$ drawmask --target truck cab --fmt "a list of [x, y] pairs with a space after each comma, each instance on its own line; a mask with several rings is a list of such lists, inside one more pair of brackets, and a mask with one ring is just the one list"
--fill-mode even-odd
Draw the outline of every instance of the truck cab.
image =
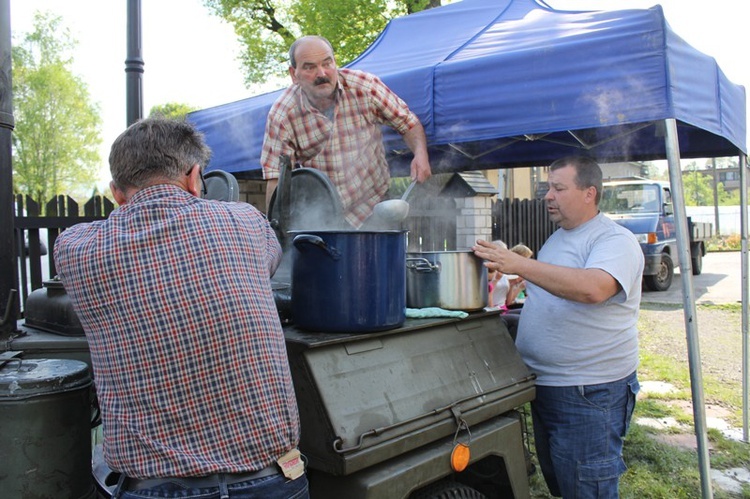
[[[644, 254], [645, 264], [643, 275], [644, 288], [651, 291], [665, 291], [671, 286], [675, 266], [679, 265], [676, 237], [674, 214], [670, 184], [663, 181], [638, 178], [608, 180], [603, 183], [602, 196], [599, 207], [604, 214], [619, 224], [634, 233]], [[692, 271], [694, 275], [700, 274], [702, 267], [702, 258], [705, 254], [705, 240], [711, 236], [711, 224], [693, 224], [688, 218]]]

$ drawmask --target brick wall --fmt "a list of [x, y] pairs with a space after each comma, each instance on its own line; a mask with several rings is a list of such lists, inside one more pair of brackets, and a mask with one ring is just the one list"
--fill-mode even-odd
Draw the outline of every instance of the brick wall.
[[492, 220], [492, 196], [473, 196], [475, 197], [456, 198], [456, 206], [458, 213], [456, 224], [456, 250], [468, 250], [474, 245], [477, 239], [491, 240], [493, 223]]
[[248, 203], [265, 213], [266, 209], [265, 203], [266, 183], [264, 180], [238, 180], [238, 183], [240, 192], [239, 201]]

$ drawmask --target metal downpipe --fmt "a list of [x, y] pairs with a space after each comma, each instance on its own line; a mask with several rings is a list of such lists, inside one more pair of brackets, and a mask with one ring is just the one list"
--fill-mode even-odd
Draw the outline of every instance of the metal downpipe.
[[13, 181], [12, 168], [12, 135], [15, 124], [13, 115], [12, 86], [11, 29], [10, 0], [0, 0], [0, 270], [0, 317], [4, 320], [0, 326], [0, 337], [15, 330], [18, 308], [14, 299], [18, 284], [18, 269], [15, 250]]
[[126, 113], [127, 127], [143, 118], [143, 87], [142, 83], [144, 70], [144, 61], [142, 55], [141, 0], [127, 0], [127, 58], [125, 62], [126, 84]]

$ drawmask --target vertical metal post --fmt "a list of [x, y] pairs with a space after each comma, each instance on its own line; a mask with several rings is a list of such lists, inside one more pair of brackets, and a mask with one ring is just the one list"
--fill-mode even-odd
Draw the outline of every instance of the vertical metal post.
[[126, 117], [128, 126], [137, 121], [143, 117], [143, 107], [142, 76], [144, 72], [144, 62], [142, 57], [141, 22], [141, 0], [127, 0], [127, 58], [125, 62], [126, 82]]
[[748, 220], [747, 157], [740, 152], [739, 159], [740, 185], [740, 209], [741, 237], [741, 274], [742, 324], [742, 387], [743, 399], [742, 403], [743, 425], [743, 442], [749, 442], [748, 429], [748, 411], [749, 401], [748, 392], [750, 385], [750, 371], [749, 367], [750, 349], [748, 342], [748, 301], [750, 297], [750, 292], [748, 286]]
[[681, 169], [676, 119], [666, 119], [665, 124], [666, 129], [665, 144], [669, 168], [669, 175], [673, 198], [677, 245], [679, 257], [684, 306], [684, 313], [687, 341], [694, 421], [701, 481], [702, 497], [706, 499], [712, 498], [709, 452], [699, 344], [698, 337], [697, 314], [694, 296], [688, 229]]
[[716, 165], [716, 158], [711, 158], [712, 166], [713, 193], [714, 205], [714, 209], [716, 232], [717, 236], [721, 234], [720, 223], [719, 199], [718, 194], [718, 175]]
[[14, 236], [14, 219], [12, 173], [12, 132], [14, 128], [12, 93], [11, 29], [10, 22], [10, 0], [0, 0], [0, 319], [4, 319], [0, 325], [0, 336], [16, 329], [17, 305], [11, 298], [15, 296], [18, 286]]

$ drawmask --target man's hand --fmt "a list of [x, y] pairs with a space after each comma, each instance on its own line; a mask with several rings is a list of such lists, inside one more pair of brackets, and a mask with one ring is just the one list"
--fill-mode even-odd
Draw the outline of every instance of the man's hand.
[[428, 179], [431, 175], [431, 169], [427, 155], [427, 154], [422, 155], [415, 155], [415, 156], [411, 163], [411, 178], [419, 183], [421, 183]]
[[404, 140], [414, 155], [414, 158], [411, 163], [411, 179], [421, 183], [428, 179], [431, 175], [431, 170], [427, 148], [427, 142], [423, 126], [419, 122], [403, 135]]
[[507, 249], [488, 241], [478, 240], [476, 244], [472, 249], [475, 255], [485, 261], [485, 266], [491, 271], [499, 271], [503, 274], [519, 274], [518, 268], [514, 264], [526, 259]]

